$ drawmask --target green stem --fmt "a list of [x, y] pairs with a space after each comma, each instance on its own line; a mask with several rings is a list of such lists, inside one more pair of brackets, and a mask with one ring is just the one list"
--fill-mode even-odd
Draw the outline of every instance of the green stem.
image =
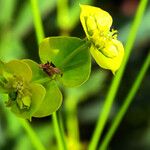
[[148, 2], [148, 0], [141, 0], [138, 8], [137, 11], [133, 24], [131, 28], [125, 48], [125, 54], [123, 62], [121, 67], [114, 78], [111, 85], [105, 101], [102, 111], [99, 115], [99, 117], [91, 140], [89, 146], [89, 150], [95, 150], [101, 137], [102, 133], [108, 118], [109, 114], [110, 111], [115, 97], [121, 80], [127, 63], [134, 43], [139, 26], [143, 15], [147, 4]]
[[38, 45], [44, 37], [44, 31], [42, 25], [42, 20], [41, 19], [39, 10], [38, 5], [38, 1], [36, 0], [29, 0], [31, 1], [31, 5], [33, 14], [34, 26], [35, 26], [36, 34], [38, 42]]
[[53, 122], [54, 127], [57, 140], [58, 144], [59, 150], [67, 150], [67, 147], [65, 142], [63, 138], [63, 134], [60, 129], [57, 116], [55, 111], [52, 116]]
[[64, 147], [67, 149], [66, 141], [65, 140], [65, 135], [66, 137], [65, 132], [64, 128], [65, 129], [64, 127], [63, 120], [62, 116], [61, 111], [57, 111], [58, 113], [58, 117], [60, 130], [61, 131], [62, 139], [64, 143]]
[[78, 102], [76, 98], [77, 97], [73, 97], [72, 96], [68, 97], [65, 101], [65, 105], [67, 126], [68, 138], [69, 138], [73, 141], [74, 145], [74, 150], [79, 150], [80, 148], [79, 130], [78, 122], [77, 113], [77, 106]]
[[113, 122], [110, 128], [101, 144], [99, 149], [102, 150], [106, 150], [107, 147], [114, 134], [118, 127], [126, 112], [134, 97], [137, 92], [137, 90], [138, 90], [143, 79], [150, 65], [150, 52], [149, 54], [145, 60], [141, 69], [130, 91], [124, 101], [124, 102], [121, 107], [114, 120], [113, 121]]
[[57, 23], [59, 27], [61, 30], [61, 35], [68, 35], [69, 31], [69, 24], [70, 26], [69, 19], [69, 11], [68, 4], [68, 0], [57, 0]]
[[[36, 32], [36, 35], [38, 40], [38, 44], [40, 44], [41, 41], [44, 37], [44, 31], [42, 25], [42, 23], [38, 7], [38, 3], [37, 0], [31, 0], [32, 11], [33, 13], [34, 20], [34, 24]], [[59, 147], [61, 144], [60, 150], [62, 149], [62, 150], [66, 149], [63, 147], [65, 147], [64, 140], [65, 139], [61, 138], [60, 133], [61, 133], [59, 127], [56, 114], [55, 112], [52, 116], [53, 116], [53, 121], [56, 132], [56, 136], [58, 141]], [[47, 78], [46, 78], [41, 81], [37, 81], [39, 82], [43, 82], [44, 80], [44, 82], [48, 80]]]
[[29, 123], [24, 119], [22, 119], [18, 118], [18, 119], [20, 123], [24, 128], [28, 134], [29, 138], [30, 138], [32, 143], [37, 150], [46, 150], [42, 143], [41, 142], [36, 134], [33, 130]]
[[[13, 122], [12, 125], [20, 123], [20, 125], [24, 128], [27, 133], [29, 138], [30, 138], [31, 142], [36, 150], [46, 150], [42, 143], [41, 142], [39, 138], [32, 128], [27, 120], [17, 117], [14, 115], [9, 111], [7, 110], [9, 109], [4, 109], [5, 112], [7, 116], [7, 121], [9, 122]], [[3, 95], [3, 97], [6, 101], [7, 99], [7, 95]], [[4, 102], [3, 104], [2, 102], [2, 106], [4, 106]], [[4, 108], [6, 107], [2, 107]]]

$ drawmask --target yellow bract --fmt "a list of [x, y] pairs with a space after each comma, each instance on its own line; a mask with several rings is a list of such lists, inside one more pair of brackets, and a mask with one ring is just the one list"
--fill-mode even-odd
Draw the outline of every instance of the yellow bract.
[[[102, 68], [111, 70], [113, 73], [114, 75], [117, 69], [118, 71], [118, 67], [119, 68], [122, 61], [123, 55], [124, 55], [124, 51], [122, 50], [124, 50], [123, 46], [121, 42], [117, 40], [114, 40], [114, 43], [119, 51], [117, 56], [112, 58], [107, 57], [98, 50], [95, 48], [96, 47], [92, 45], [90, 49], [90, 51], [95, 60], [99, 66], [103, 67]], [[112, 46], [114, 46], [113, 44]], [[106, 48], [107, 50], [107, 47]], [[108, 48], [109, 50], [109, 47]]]
[[120, 66], [123, 58], [124, 53], [124, 49], [122, 44], [121, 42], [117, 40], [117, 31], [115, 30], [111, 30], [110, 32], [110, 28], [112, 24], [112, 17], [105, 11], [99, 8], [91, 6], [85, 5], [79, 5], [81, 6], [81, 10], [80, 19], [84, 30], [88, 39], [91, 43], [90, 51], [92, 55], [98, 64], [98, 65], [102, 67], [102, 68], [109, 69], [114, 73], [117, 71]]

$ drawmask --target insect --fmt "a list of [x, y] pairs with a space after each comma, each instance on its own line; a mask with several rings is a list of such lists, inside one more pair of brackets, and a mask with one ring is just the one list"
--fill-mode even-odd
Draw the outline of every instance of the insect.
[[46, 61], [48, 62], [44, 64], [40, 64], [40, 66], [43, 70], [45, 72], [50, 76], [57, 75], [55, 74], [60, 74], [62, 77], [62, 73], [60, 69], [55, 66], [52, 62]]

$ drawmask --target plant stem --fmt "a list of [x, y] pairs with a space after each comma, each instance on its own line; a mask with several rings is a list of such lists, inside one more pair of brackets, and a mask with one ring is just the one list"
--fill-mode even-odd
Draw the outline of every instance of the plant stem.
[[80, 145], [79, 130], [78, 122], [77, 113], [77, 109], [78, 101], [76, 96], [72, 97], [72, 95], [71, 95], [67, 97], [65, 101], [65, 105], [66, 115], [67, 126], [68, 138], [72, 140], [70, 141], [73, 141], [74, 145], [73, 144], [74, 150], [78, 150], [80, 149]]
[[61, 33], [59, 34], [64, 35], [68, 35], [69, 33], [70, 28], [69, 24], [70, 26], [69, 17], [69, 11], [68, 4], [68, 0], [62, 0], [64, 1], [60, 0], [57, 0], [57, 24], [61, 30]]
[[65, 129], [64, 131], [65, 127], [64, 129], [63, 119], [62, 116], [61, 111], [57, 111], [58, 113], [58, 115], [59, 125], [62, 137], [62, 141], [64, 142], [64, 146], [67, 150], [67, 147], [65, 139]]
[[150, 65], [150, 53], [149, 53], [143, 64], [143, 65], [131, 89], [124, 101], [124, 102], [121, 107], [114, 120], [110, 128], [101, 144], [99, 149], [101, 150], [105, 150], [107, 147], [114, 134], [118, 127], [126, 112], [134, 97], [137, 92], [138, 88], [139, 88], [142, 81]]
[[[44, 33], [42, 25], [42, 23], [38, 7], [37, 0], [31, 0], [32, 9], [34, 18], [34, 23], [36, 31], [37, 38], [38, 40], [38, 45], [44, 37]], [[53, 121], [55, 129], [56, 135], [56, 136], [60, 150], [62, 150], [60, 149], [64, 150], [64, 143], [60, 133], [61, 133], [60, 130], [58, 123], [57, 116], [55, 112], [53, 115]], [[42, 81], [42, 82], [49, 79], [47, 79], [47, 78], [43, 80]]]
[[44, 31], [42, 25], [42, 20], [41, 19], [39, 10], [38, 5], [38, 1], [36, 0], [29, 0], [31, 1], [31, 5], [33, 14], [34, 24], [36, 32], [37, 39], [38, 43], [39, 44], [44, 37]]
[[[44, 32], [42, 24], [42, 20], [41, 19], [39, 10], [38, 5], [38, 4], [37, 0], [31, 0], [32, 11], [33, 13], [34, 20], [34, 24], [36, 32], [37, 40], [38, 40], [38, 44], [40, 44], [41, 41], [44, 37]], [[66, 149], [65, 146], [65, 142], [63, 141], [65, 141], [61, 135], [61, 130], [60, 130], [58, 122], [56, 113], [54, 113], [53, 115], [52, 113], [53, 121], [56, 133], [56, 137], [59, 145], [60, 150], [64, 150]], [[43, 79], [44, 82], [48, 80], [46, 77], [45, 79]], [[42, 81], [39, 81], [37, 82], [41, 82]]]
[[131, 50], [133, 46], [140, 23], [145, 10], [146, 6], [148, 2], [148, 0], [141, 0], [138, 8], [137, 11], [133, 24], [131, 28], [125, 48], [125, 54], [123, 62], [121, 67], [114, 78], [112, 82], [108, 93], [106, 97], [106, 98], [102, 111], [99, 115], [98, 121], [97, 121], [95, 130], [94, 131], [92, 138], [89, 145], [89, 150], [95, 150], [101, 137], [102, 133], [108, 118], [109, 114], [110, 111], [113, 103], [113, 101], [116, 95], [121, 80], [127, 63], [131, 52]]
[[63, 136], [59, 126], [58, 119], [55, 111], [52, 116], [53, 123], [54, 127], [57, 140], [58, 144], [59, 150], [67, 150], [67, 147], [63, 138]]
[[20, 123], [24, 128], [28, 134], [29, 138], [30, 138], [32, 143], [37, 150], [46, 150], [42, 143], [41, 142], [36, 134], [33, 130], [29, 123], [28, 124], [27, 120], [19, 118], [18, 119]]

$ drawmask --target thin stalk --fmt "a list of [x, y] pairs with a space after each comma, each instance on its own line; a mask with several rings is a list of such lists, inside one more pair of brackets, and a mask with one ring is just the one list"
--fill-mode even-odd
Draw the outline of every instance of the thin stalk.
[[77, 115], [77, 110], [78, 100], [77, 102], [76, 97], [73, 97], [71, 96], [67, 98], [65, 102], [66, 117], [67, 125], [68, 138], [72, 140], [70, 141], [73, 141], [74, 145], [74, 150], [78, 150], [80, 149], [80, 145], [79, 130], [79, 125]]
[[32, 143], [36, 150], [46, 150], [44, 146], [43, 145], [34, 131], [30, 125], [27, 120], [18, 118], [18, 119], [20, 123], [24, 128], [28, 134], [29, 138], [30, 138]]
[[57, 116], [55, 111], [52, 116], [53, 123], [54, 127], [57, 140], [58, 144], [59, 150], [67, 150], [67, 147], [65, 142], [63, 138], [63, 134], [60, 130], [60, 129]]
[[70, 26], [69, 19], [69, 13], [68, 0], [57, 0], [57, 23], [60, 29], [61, 29], [61, 33], [59, 34], [64, 35], [68, 35], [69, 33], [69, 24]]
[[[31, 2], [32, 9], [34, 20], [34, 24], [36, 32], [37, 40], [38, 40], [38, 44], [40, 44], [40, 43], [44, 37], [44, 32], [42, 24], [42, 22], [38, 6], [38, 4], [37, 0], [30, 0]], [[57, 116], [55, 112], [52, 116], [53, 117], [53, 121], [56, 133], [56, 137], [59, 145], [60, 147], [61, 145], [60, 150], [65, 150], [65, 143], [63, 137], [61, 135], [61, 131], [59, 127], [58, 121], [57, 120]]]
[[108, 118], [110, 110], [111, 110], [113, 102], [117, 92], [121, 80], [127, 63], [133, 46], [140, 23], [148, 2], [148, 0], [141, 0], [138, 8], [137, 11], [136, 15], [131, 28], [125, 48], [125, 54], [123, 62], [121, 67], [114, 78], [111, 84], [110, 88], [106, 97], [106, 98], [102, 111], [99, 115], [98, 121], [97, 121], [95, 130], [94, 131], [92, 138], [89, 145], [89, 150], [95, 150], [101, 137], [102, 133]]
[[121, 107], [119, 111], [114, 119], [114, 120], [110, 128], [100, 146], [99, 150], [106, 150], [107, 147], [114, 134], [123, 118], [134, 97], [137, 92], [144, 77], [150, 65], [150, 52], [149, 54], [145, 60], [141, 69], [139, 72], [139, 73], [133, 85], [132, 86], [130, 91], [124, 101], [124, 102]]
[[44, 32], [42, 24], [42, 22], [40, 14], [38, 5], [38, 1], [36, 0], [30, 0], [31, 2], [32, 11], [33, 15], [34, 24], [36, 32], [37, 39], [38, 43], [39, 44], [44, 37]]
[[66, 134], [65, 136], [65, 129], [64, 131], [65, 127], [64, 129], [63, 118], [61, 112], [62, 111], [57, 111], [58, 113], [58, 117], [60, 130], [61, 131], [62, 139], [64, 143], [64, 147], [67, 149], [66, 140], [65, 142], [66, 139], [65, 138]]

